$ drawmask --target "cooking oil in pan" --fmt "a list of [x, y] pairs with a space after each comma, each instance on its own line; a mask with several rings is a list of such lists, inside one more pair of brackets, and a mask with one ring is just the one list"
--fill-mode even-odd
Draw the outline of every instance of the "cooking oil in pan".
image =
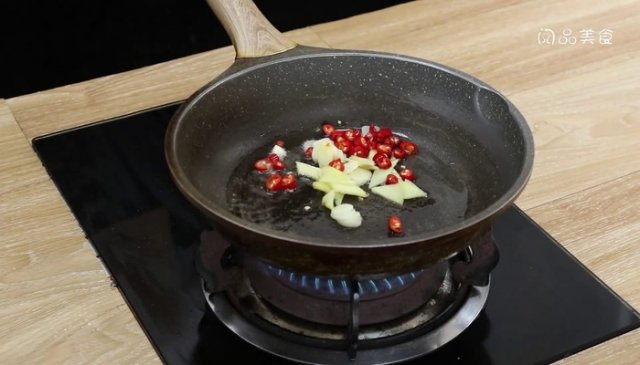
[[[465, 168], [462, 156], [447, 155], [448, 159], [444, 160], [427, 148], [422, 148], [419, 154], [408, 158], [401, 162], [415, 171], [417, 177], [416, 184], [430, 195], [426, 198], [406, 200], [402, 207], [373, 194], [364, 199], [346, 196], [343, 202], [353, 204], [363, 217], [363, 225], [353, 229], [343, 228], [330, 218], [330, 211], [320, 204], [323, 193], [312, 188], [312, 180], [305, 177], [298, 177], [298, 186], [294, 191], [266, 192], [265, 180], [272, 172], [258, 172], [254, 170], [253, 163], [267, 155], [273, 145], [267, 144], [256, 149], [243, 159], [243, 163], [236, 167], [229, 180], [227, 191], [227, 203], [232, 213], [248, 221], [296, 236], [325, 237], [329, 238], [344, 237], [345, 244], [351, 245], [366, 244], [367, 240], [387, 235], [387, 218], [393, 214], [399, 215], [404, 223], [406, 235], [434, 230], [460, 222], [469, 214], [469, 204], [472, 200], [464, 174]], [[310, 162], [304, 157], [302, 143], [309, 135], [284, 137], [288, 154], [283, 161], [288, 168], [280, 173], [295, 172], [295, 161]], [[433, 141], [424, 141], [426, 146], [433, 146]], [[412, 139], [420, 145], [420, 140]], [[365, 184], [364, 190], [368, 190]]]

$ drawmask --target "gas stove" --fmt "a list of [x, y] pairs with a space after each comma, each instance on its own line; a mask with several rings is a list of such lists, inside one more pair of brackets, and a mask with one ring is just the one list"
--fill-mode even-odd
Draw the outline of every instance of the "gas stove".
[[324, 364], [384, 364], [401, 362], [424, 355], [442, 346], [464, 331], [480, 314], [487, 300], [490, 282], [489, 273], [496, 265], [499, 255], [491, 230], [470, 243], [468, 248], [437, 263], [419, 270], [397, 273], [382, 273], [353, 276], [321, 275], [280, 267], [238, 250], [225, 236], [213, 230], [201, 234], [200, 247], [196, 252], [196, 266], [203, 281], [203, 289], [209, 307], [228, 328], [252, 345], [281, 357], [305, 363]]
[[[196, 255], [196, 265], [203, 280], [203, 290], [209, 306], [219, 319], [230, 329], [252, 345], [281, 357], [305, 363], [324, 364], [385, 364], [403, 361], [426, 354], [442, 346], [464, 331], [481, 312], [487, 300], [489, 287], [488, 269], [473, 273], [474, 285], [467, 278], [468, 268], [477, 266], [478, 258], [473, 255], [482, 242], [496, 253], [494, 240], [479, 239], [466, 250], [436, 264], [420, 270], [403, 273], [369, 275], [356, 277], [315, 275], [281, 268], [236, 250], [216, 231], [202, 233], [200, 248]], [[491, 269], [498, 254], [488, 256]]]
[[170, 179], [164, 160], [163, 145], [164, 130], [177, 105], [171, 105], [35, 139], [33, 146], [135, 315], [165, 364], [193, 364], [232, 361], [236, 362], [283, 363], [296, 362], [331, 364], [371, 364], [386, 363], [535, 364], [555, 361], [640, 326], [640, 316], [569, 254], [521, 211], [513, 206], [494, 223], [490, 236], [481, 241], [498, 247], [500, 261], [493, 271], [464, 271], [485, 250], [469, 248], [436, 265], [404, 273], [386, 273], [352, 278], [297, 272], [238, 252], [214, 227], [182, 197]]

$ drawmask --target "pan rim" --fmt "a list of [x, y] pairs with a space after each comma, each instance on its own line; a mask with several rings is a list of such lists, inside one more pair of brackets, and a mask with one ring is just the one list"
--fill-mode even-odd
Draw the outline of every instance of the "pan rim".
[[[190, 96], [175, 113], [171, 119], [165, 137], [165, 155], [171, 175], [178, 188], [189, 201], [214, 220], [221, 220], [228, 224], [250, 231], [254, 235], [261, 236], [271, 239], [321, 248], [342, 249], [373, 249], [384, 247], [406, 246], [453, 236], [487, 220], [491, 219], [512, 204], [524, 189], [531, 175], [534, 159], [534, 143], [532, 133], [524, 117], [515, 106], [506, 97], [489, 85], [473, 76], [453, 68], [435, 62], [414, 57], [382, 52], [351, 50], [336, 50], [302, 46], [298, 46], [290, 50], [273, 56], [251, 59], [238, 59], [224, 72]], [[226, 82], [247, 74], [253, 71], [277, 64], [311, 58], [344, 57], [350, 56], [371, 57], [414, 63], [450, 74], [498, 96], [507, 106], [523, 137], [524, 160], [521, 171], [506, 192], [492, 203], [471, 216], [457, 223], [445, 226], [438, 229], [390, 239], [386, 236], [376, 239], [371, 239], [356, 245], [345, 245], [337, 229], [336, 239], [315, 239], [311, 237], [289, 234], [241, 218], [233, 214], [226, 208], [208, 199], [194, 186], [181, 168], [177, 160], [176, 139], [180, 127], [188, 110], [212, 90]]]

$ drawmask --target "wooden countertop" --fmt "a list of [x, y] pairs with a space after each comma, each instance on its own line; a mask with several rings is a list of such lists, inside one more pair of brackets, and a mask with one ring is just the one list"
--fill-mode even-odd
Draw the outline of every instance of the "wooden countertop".
[[[288, 33], [296, 42], [310, 45], [395, 52], [433, 60], [468, 72], [491, 84], [511, 99], [525, 115], [535, 135], [536, 155], [533, 177], [517, 204], [634, 308], [640, 309], [640, 177], [640, 3], [636, 1], [457, 1], [418, 1], [343, 20], [301, 29]], [[0, 358], [4, 364], [43, 363], [157, 363], [161, 362], [117, 290], [113, 288], [93, 250], [31, 148], [30, 138], [183, 99], [225, 69], [233, 61], [233, 50], [228, 47], [124, 73], [0, 101], [0, 339]], [[562, 363], [636, 364], [640, 356], [640, 329], [565, 359]], [[538, 45], [538, 31], [548, 27], [560, 36], [563, 29], [571, 29], [575, 44]], [[613, 30], [612, 45], [600, 45], [598, 32], [605, 29]], [[582, 44], [582, 29], [594, 29], [595, 44]]]

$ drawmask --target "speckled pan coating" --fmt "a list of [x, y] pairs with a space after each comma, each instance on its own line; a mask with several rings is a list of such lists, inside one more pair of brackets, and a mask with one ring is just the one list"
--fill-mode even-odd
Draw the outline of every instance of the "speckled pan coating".
[[[167, 131], [166, 157], [174, 179], [187, 198], [213, 220], [234, 244], [280, 265], [308, 272], [342, 274], [361, 274], [385, 272], [404, 272], [430, 264], [468, 245], [470, 240], [487, 230], [492, 220], [518, 196], [530, 176], [533, 160], [533, 139], [525, 120], [513, 105], [494, 89], [469, 75], [432, 62], [398, 55], [371, 52], [329, 50], [299, 46], [282, 54], [254, 59], [238, 59], [231, 68], [193, 95], [174, 116]], [[391, 239], [375, 230], [364, 227], [352, 231], [336, 230], [332, 221], [323, 220], [302, 230], [280, 231], [244, 220], [228, 211], [225, 189], [231, 173], [250, 153], [280, 136], [290, 134], [315, 134], [320, 120], [340, 119], [354, 122], [381, 121], [396, 131], [409, 135], [424, 151], [425, 169], [420, 176], [431, 176], [427, 188], [436, 199], [433, 209], [426, 213], [404, 216], [415, 229], [408, 235]], [[462, 201], [459, 194], [444, 200], [447, 191], [464, 192]], [[378, 212], [363, 212], [370, 218]]]

